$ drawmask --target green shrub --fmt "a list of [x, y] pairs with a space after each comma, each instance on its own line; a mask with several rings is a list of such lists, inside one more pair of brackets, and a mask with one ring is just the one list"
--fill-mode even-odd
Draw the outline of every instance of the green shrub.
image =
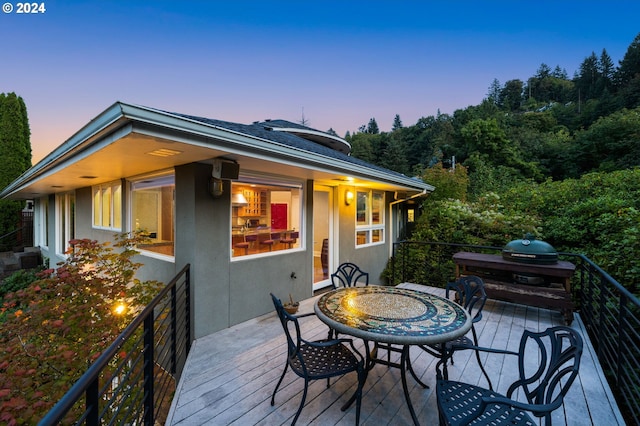
[[5, 278], [0, 284], [0, 301], [7, 294], [13, 292], [24, 289], [32, 283], [38, 279], [37, 274], [38, 270], [20, 270], [15, 272], [11, 275]]

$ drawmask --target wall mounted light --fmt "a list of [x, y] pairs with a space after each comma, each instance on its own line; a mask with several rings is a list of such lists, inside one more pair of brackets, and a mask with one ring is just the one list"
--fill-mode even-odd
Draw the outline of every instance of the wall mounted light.
[[214, 178], [216, 177], [212, 177], [209, 179], [209, 183], [208, 188], [210, 193], [213, 197], [214, 198], [220, 198], [223, 194], [224, 190], [223, 187], [223, 183], [222, 179]]
[[345, 203], [347, 206], [351, 204], [353, 202], [354, 198], [354, 194], [351, 190], [347, 190], [345, 193]]

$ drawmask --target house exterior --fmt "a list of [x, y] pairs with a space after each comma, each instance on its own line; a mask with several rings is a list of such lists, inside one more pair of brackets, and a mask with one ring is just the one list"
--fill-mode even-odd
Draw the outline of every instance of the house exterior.
[[112, 242], [114, 234], [140, 229], [149, 235], [151, 243], [139, 246], [140, 280], [153, 279], [167, 282], [189, 262], [191, 268], [194, 335], [195, 339], [273, 310], [269, 293], [298, 300], [311, 296], [314, 290], [330, 285], [329, 275], [342, 261], [356, 262], [377, 283], [391, 252], [392, 245], [412, 217], [418, 199], [435, 189], [422, 181], [349, 157], [350, 145], [342, 138], [282, 120], [269, 120], [246, 125], [198, 117], [116, 102], [2, 191], [0, 198], [34, 200], [34, 240], [51, 267], [61, 261], [71, 239], [80, 237]]

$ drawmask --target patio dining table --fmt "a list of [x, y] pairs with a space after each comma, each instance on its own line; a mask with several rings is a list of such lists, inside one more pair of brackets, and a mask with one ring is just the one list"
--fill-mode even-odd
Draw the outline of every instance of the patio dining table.
[[[471, 328], [471, 320], [466, 310], [453, 301], [429, 293], [389, 286], [344, 287], [325, 293], [316, 302], [314, 309], [319, 319], [338, 332], [365, 340], [367, 372], [377, 363], [399, 366], [405, 399], [414, 423], [419, 424], [416, 414], [410, 399], [406, 377], [406, 370], [411, 369], [409, 350], [411, 345], [439, 345], [463, 335]], [[368, 341], [390, 345], [402, 345], [400, 365], [382, 362], [370, 353]]]

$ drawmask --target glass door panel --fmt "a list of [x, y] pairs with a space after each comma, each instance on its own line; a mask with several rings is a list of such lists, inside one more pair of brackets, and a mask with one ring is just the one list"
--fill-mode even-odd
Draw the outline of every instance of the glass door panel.
[[316, 185], [314, 189], [313, 202], [313, 257], [314, 261], [313, 266], [314, 275], [313, 282], [313, 291], [330, 285], [329, 277], [333, 267], [332, 263], [332, 248], [333, 244], [332, 233], [332, 188]]

